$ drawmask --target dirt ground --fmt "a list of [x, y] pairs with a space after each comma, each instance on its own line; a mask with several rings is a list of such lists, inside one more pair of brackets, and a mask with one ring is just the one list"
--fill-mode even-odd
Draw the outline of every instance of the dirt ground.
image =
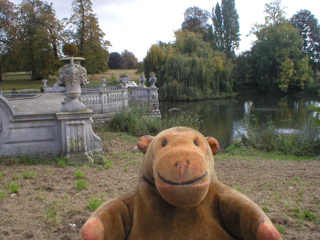
[[[137, 138], [116, 134], [107, 135], [101, 134], [104, 141], [105, 158], [110, 161], [108, 165], [92, 166], [64, 166], [55, 164], [47, 165], [0, 164], [0, 240], [17, 239], [78, 239], [80, 229], [92, 212], [88, 207], [99, 201], [106, 201], [122, 194], [133, 188], [138, 180], [140, 162], [143, 156], [134, 149]], [[320, 160], [308, 160], [302, 161], [238, 158], [217, 154], [215, 168], [220, 181], [247, 195], [264, 210], [282, 234], [284, 239], [305, 239], [311, 240], [320, 239]]]

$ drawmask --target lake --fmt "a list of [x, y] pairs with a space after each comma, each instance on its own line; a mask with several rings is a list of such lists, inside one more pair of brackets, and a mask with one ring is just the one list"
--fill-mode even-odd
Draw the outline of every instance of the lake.
[[317, 114], [310, 110], [309, 107], [314, 104], [320, 104], [320, 97], [316, 96], [299, 96], [274, 96], [246, 95], [231, 99], [208, 100], [204, 101], [182, 102], [160, 102], [160, 107], [161, 113], [164, 118], [170, 114], [179, 114], [168, 111], [170, 110], [168, 109], [177, 108], [181, 111], [186, 111], [200, 115], [203, 121], [200, 127], [200, 131], [205, 136], [213, 136], [219, 141], [221, 148], [225, 148], [232, 144], [235, 139], [238, 139], [239, 132], [243, 132], [243, 118], [252, 114], [257, 115], [261, 122], [265, 122], [269, 119], [279, 122], [280, 131], [287, 133], [292, 132], [308, 123], [311, 117]]

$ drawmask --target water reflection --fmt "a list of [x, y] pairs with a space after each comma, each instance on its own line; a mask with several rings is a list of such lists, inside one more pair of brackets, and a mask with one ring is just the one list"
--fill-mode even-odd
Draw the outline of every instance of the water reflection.
[[160, 108], [163, 119], [174, 112], [168, 110], [176, 107], [182, 111], [191, 111], [202, 116], [203, 121], [200, 127], [200, 131], [206, 136], [213, 136], [217, 138], [220, 143], [222, 148], [225, 148], [231, 144], [234, 138], [237, 138], [239, 132], [243, 132], [242, 121], [246, 115], [257, 114], [262, 122], [266, 122], [269, 118], [279, 122], [280, 132], [291, 132], [307, 123], [312, 116], [317, 114], [308, 109], [312, 104], [320, 104], [320, 97], [316, 96], [299, 98], [294, 96], [242, 96], [235, 99], [212, 100], [192, 102], [160, 102]]

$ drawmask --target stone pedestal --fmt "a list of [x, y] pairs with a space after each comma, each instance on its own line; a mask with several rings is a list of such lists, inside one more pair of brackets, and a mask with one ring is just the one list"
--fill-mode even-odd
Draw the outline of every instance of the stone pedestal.
[[93, 162], [93, 158], [102, 158], [102, 140], [96, 135], [94, 133], [92, 129], [92, 119], [91, 119], [93, 112], [92, 110], [84, 110], [86, 111], [72, 112], [64, 112], [56, 113], [56, 117], [61, 123], [61, 130], [62, 154], [68, 157], [71, 162], [76, 162], [81, 164], [91, 162]]
[[78, 58], [70, 57], [70, 58], [59, 59], [63, 61], [67, 61], [66, 65], [59, 69], [57, 83], [61, 86], [65, 86], [66, 90], [65, 94], [68, 100], [62, 106], [62, 112], [56, 114], [57, 119], [61, 122], [61, 130], [62, 154], [68, 157], [72, 162], [83, 163], [93, 162], [93, 156], [101, 158], [102, 150], [102, 140], [92, 132], [92, 120], [93, 110], [88, 110], [83, 102], [79, 101], [82, 86], [88, 84], [87, 72], [85, 68], [80, 65], [80, 61], [85, 60], [82, 58]]

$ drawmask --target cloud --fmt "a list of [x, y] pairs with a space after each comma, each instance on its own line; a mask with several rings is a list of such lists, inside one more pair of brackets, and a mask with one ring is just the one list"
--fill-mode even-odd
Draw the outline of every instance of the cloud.
[[96, 7], [101, 6], [110, 6], [108, 5], [121, 6], [130, 4], [134, 4], [140, 1], [141, 0], [107, 0], [103, 1], [99, 0], [91, 0], [91, 1]]

